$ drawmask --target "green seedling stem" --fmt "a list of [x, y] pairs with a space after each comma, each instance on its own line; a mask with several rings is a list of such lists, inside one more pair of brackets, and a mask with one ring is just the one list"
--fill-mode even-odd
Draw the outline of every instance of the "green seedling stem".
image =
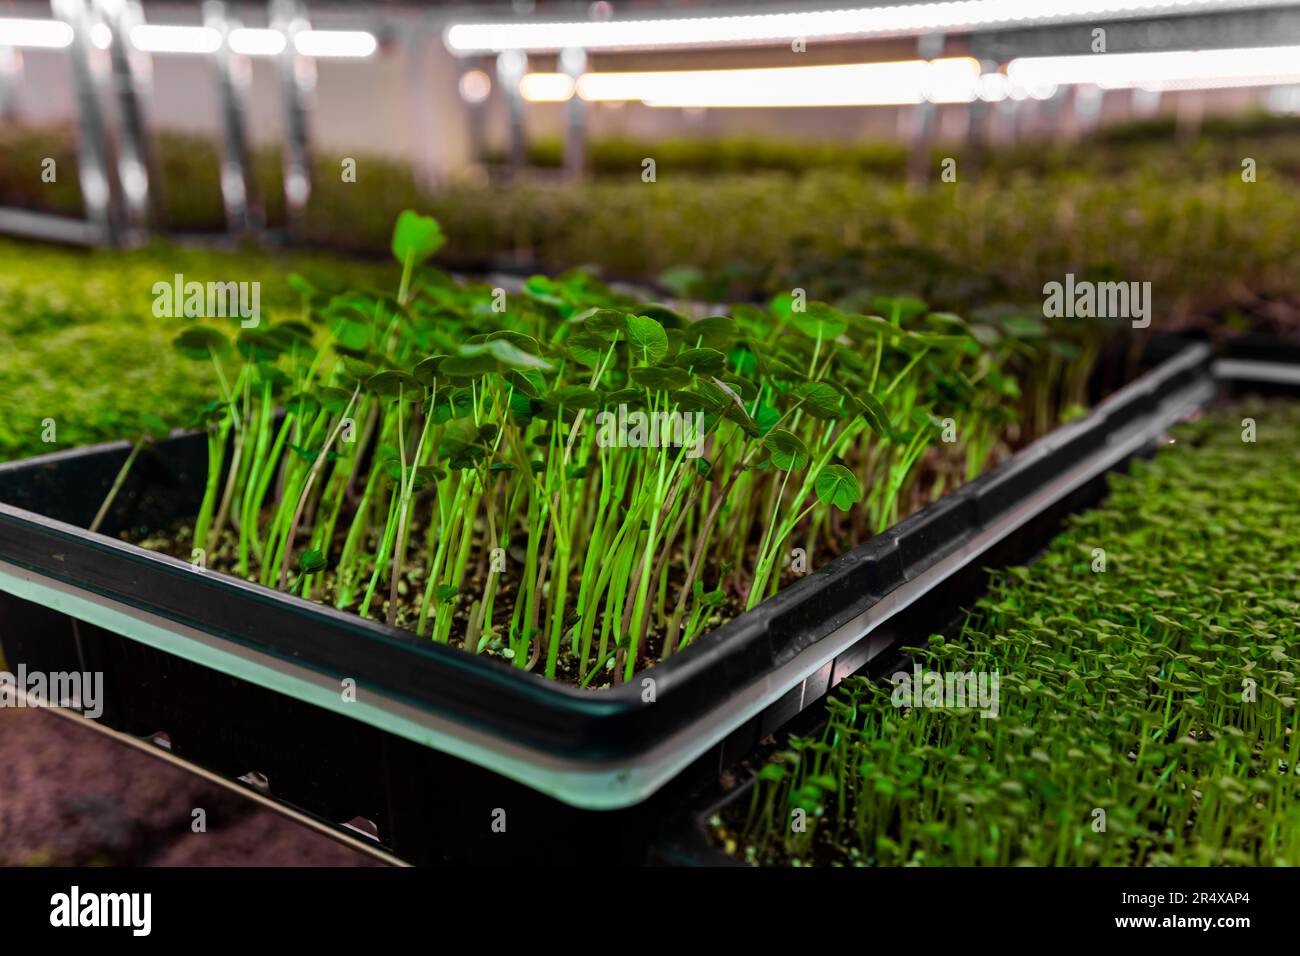
[[[196, 548], [215, 540], [240, 574], [425, 636], [587, 686], [620, 683], [693, 642], [705, 630], [764, 599], [790, 578], [782, 555], [797, 540], [814, 564], [825, 561], [1009, 452], [1005, 426], [1019, 421], [1023, 394], [1037, 423], [1041, 395], [1074, 397], [1097, 351], [1081, 338], [1069, 386], [1039, 388], [1034, 376], [1042, 322], [1020, 312], [982, 320], [978, 337], [963, 320], [910, 297], [857, 299], [878, 316], [816, 301], [796, 312], [790, 295], [699, 321], [613, 291], [585, 273], [532, 278], [503, 305], [487, 287], [459, 283], [426, 266], [443, 241], [435, 221], [404, 212], [392, 235], [393, 254], [400, 266], [396, 297], [352, 290], [327, 294], [300, 280], [290, 320], [234, 334], [239, 372], [231, 388], [225, 362], [233, 343], [219, 331], [195, 326], [177, 338], [177, 349], [212, 366], [219, 398], [206, 410], [210, 474], [194, 529]], [[929, 456], [944, 417], [961, 422], [959, 441]]]

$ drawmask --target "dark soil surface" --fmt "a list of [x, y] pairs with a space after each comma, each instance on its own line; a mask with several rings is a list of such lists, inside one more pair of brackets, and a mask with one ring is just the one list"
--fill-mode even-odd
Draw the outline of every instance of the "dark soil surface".
[[[0, 708], [0, 866], [94, 865], [131, 866], [378, 866], [369, 858], [230, 791], [50, 713], [27, 709]], [[206, 832], [192, 832], [193, 811], [200, 808], [206, 813]]]
[[[408, 558], [399, 581], [395, 626], [417, 633], [426, 587], [423, 562]], [[478, 653], [518, 666], [503, 636], [507, 632], [518, 583], [506, 577], [497, 591], [493, 623], [495, 636], [480, 645]], [[122, 537], [138, 546], [184, 560], [190, 559], [193, 521], [180, 521], [170, 528], [140, 538]], [[208, 543], [207, 570], [238, 577], [238, 534], [228, 527]], [[442, 605], [438, 612], [453, 614], [449, 644], [464, 649], [471, 609], [469, 599], [458, 598], [452, 605]], [[742, 596], [734, 589], [727, 591], [726, 600], [705, 621], [701, 634], [722, 625], [744, 611]], [[334, 606], [339, 580], [334, 568], [315, 575], [317, 584], [308, 598], [325, 606]], [[565, 633], [555, 679], [574, 685], [580, 685], [577, 659], [567, 652], [572, 639]], [[659, 628], [651, 625], [639, 659], [639, 670], [659, 662], [665, 639]], [[375, 591], [367, 617], [379, 621], [386, 621], [390, 583], [385, 576]], [[472, 561], [462, 588], [466, 594], [483, 594], [487, 588], [486, 567]], [[602, 673], [586, 682], [587, 689], [597, 690], [613, 686], [617, 660], [609, 655]], [[670, 566], [670, 592], [675, 593], [684, 574], [684, 559], [680, 552]], [[539, 669], [539, 660], [545, 649], [545, 639], [533, 640], [534, 658], [525, 664], [528, 670]], [[425, 528], [417, 522], [411, 536], [413, 553], [426, 533]], [[359, 615], [364, 587], [343, 609]], [[260, 564], [254, 559], [248, 581], [259, 584]], [[570, 579], [570, 594], [576, 594], [581, 581], [576, 573]], [[782, 578], [784, 586], [795, 577], [787, 571]], [[366, 541], [371, 552], [377, 543], [373, 535]], [[599, 628], [593, 639], [593, 652], [600, 639]], [[483, 548], [475, 547], [475, 554], [482, 557]], [[522, 551], [513, 557], [522, 564]]]

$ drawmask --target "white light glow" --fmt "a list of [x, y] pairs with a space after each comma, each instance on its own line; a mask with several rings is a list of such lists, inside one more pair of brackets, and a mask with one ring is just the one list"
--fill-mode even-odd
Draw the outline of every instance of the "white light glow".
[[492, 86], [490, 76], [482, 70], [473, 69], [465, 72], [459, 80], [459, 91], [462, 99], [471, 104], [478, 104], [484, 102], [490, 94]]
[[295, 35], [294, 41], [296, 50], [300, 55], [312, 57], [364, 58], [374, 54], [378, 46], [377, 38], [373, 34], [363, 31], [339, 31], [305, 30]]
[[936, 103], [968, 103], [976, 98], [981, 65], [975, 59], [962, 57], [936, 59], [926, 62], [928, 70], [923, 91], [924, 99]]
[[143, 24], [131, 28], [130, 35], [131, 44], [137, 49], [144, 52], [166, 54], [209, 54], [218, 50], [222, 44], [221, 33], [210, 27]]
[[563, 102], [572, 98], [575, 88], [575, 82], [573, 78], [563, 73], [529, 73], [520, 79], [520, 93], [527, 102]]
[[285, 35], [279, 30], [259, 28], [237, 28], [229, 32], [227, 43], [232, 52], [243, 55], [266, 56], [278, 55], [284, 50], [287, 41]]
[[16, 18], [0, 18], [0, 46], [35, 48], [63, 48], [71, 45], [73, 38], [73, 30], [69, 25], [60, 21]]
[[1002, 73], [986, 73], [979, 78], [978, 85], [978, 95], [981, 100], [987, 102], [999, 102], [1007, 98], [1009, 94], [1010, 80]]
[[1125, 89], [1138, 88], [1152, 91], [1274, 85], [1300, 80], [1300, 46], [1208, 50], [1023, 58], [1012, 60], [1006, 71], [1011, 80], [1029, 89], [1042, 85], [1067, 85], [1092, 84], [1105, 89]]
[[[576, 91], [583, 100], [602, 102], [639, 100], [652, 107], [703, 107], [714, 108], [906, 105], [925, 102], [952, 103], [970, 102], [976, 97], [980, 65], [972, 58], [951, 58], [932, 61], [918, 60], [880, 63], [724, 70], [609, 73], [586, 73], [578, 79]], [[530, 77], [559, 77], [563, 74], [530, 74]]]
[[[221, 48], [220, 32], [211, 27], [152, 24], [140, 24], [131, 29], [130, 38], [132, 46], [143, 52], [169, 54], [210, 54]], [[34, 19], [0, 18], [0, 46], [39, 48], [62, 48], [71, 45], [73, 37], [72, 27], [62, 21]], [[308, 31], [297, 35], [296, 52], [308, 57], [368, 57], [377, 50], [378, 44], [374, 35], [363, 31]], [[227, 42], [232, 52], [247, 55], [272, 56], [283, 52], [287, 39], [281, 31], [263, 28], [238, 28], [231, 31]], [[98, 49], [106, 49], [112, 45], [113, 35], [107, 24], [97, 23], [90, 28], [90, 40]]]
[[909, 35], [937, 32], [958, 32], [997, 26], [1086, 21], [1101, 17], [1111, 20], [1135, 17], [1153, 13], [1166, 16], [1180, 13], [1290, 5], [1296, 0], [1051, 0], [956, 0], [952, 2], [903, 3], [887, 6], [761, 14], [594, 21], [467, 23], [451, 25], [443, 36], [448, 49], [457, 54], [511, 50], [554, 51], [573, 46], [590, 50], [622, 48], [682, 47], [789, 41], [793, 38], [817, 39]]

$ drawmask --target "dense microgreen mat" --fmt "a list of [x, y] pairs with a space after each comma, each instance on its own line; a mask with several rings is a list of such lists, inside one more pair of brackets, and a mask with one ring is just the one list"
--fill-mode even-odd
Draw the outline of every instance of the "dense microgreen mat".
[[[1016, 170], [1041, 175], [1075, 169], [1102, 175], [1130, 170], [1139, 165], [1163, 169], [1176, 176], [1239, 164], [1242, 157], [1253, 156], [1288, 177], [1300, 176], [1300, 163], [1295, 162], [1294, 143], [1300, 124], [1294, 116], [1259, 114], [1236, 117], [1207, 117], [1197, 138], [1190, 140], [1171, 118], [1112, 125], [1099, 129], [1088, 137], [1086, 149], [1076, 142], [1039, 139], [1012, 144], [1001, 142], [987, 146], [979, 158], [982, 168], [997, 175]], [[587, 165], [594, 175], [616, 177], [638, 168], [646, 156], [671, 169], [711, 175], [758, 171], [802, 172], [821, 168], [857, 170], [900, 178], [907, 174], [910, 145], [892, 140], [817, 140], [737, 135], [647, 140], [616, 136], [592, 139], [587, 145]], [[564, 166], [564, 141], [558, 137], [530, 140], [527, 153], [529, 165], [556, 168]], [[937, 169], [944, 157], [954, 157], [962, 166], [977, 161], [969, 143], [942, 142], [932, 148], [931, 165]], [[506, 152], [493, 149], [490, 160], [504, 163]]]
[[138, 425], [140, 412], [149, 411], [174, 424], [185, 424], [195, 403], [212, 387], [211, 371], [187, 362], [173, 353], [169, 343], [187, 320], [154, 315], [152, 287], [157, 281], [171, 282], [177, 272], [194, 281], [260, 281], [261, 305], [265, 318], [298, 313], [300, 297], [289, 288], [287, 277], [296, 270], [323, 285], [386, 281], [396, 268], [358, 265], [321, 255], [274, 256], [261, 252], [235, 253], [160, 245], [131, 252], [87, 252], [0, 240], [0, 444], [0, 461], [124, 437]]
[[[1258, 403], [1219, 412], [1176, 429], [1174, 443], [1114, 480], [1105, 506], [1076, 517], [1036, 563], [997, 574], [955, 639], [936, 637], [914, 654], [918, 665], [935, 673], [999, 673], [998, 717], [982, 718], [978, 710], [919, 706], [893, 682], [846, 681], [829, 699], [829, 719], [819, 737], [796, 739], [759, 770], [753, 794], [714, 823], [717, 843], [751, 863], [1116, 865], [1295, 864], [1300, 861], [1300, 738], [1295, 697], [1300, 646], [1300, 405]], [[1243, 441], [1245, 418], [1256, 422], [1256, 442]]]
[[192, 419], [208, 436], [209, 470], [201, 510], [187, 526], [144, 542], [226, 571], [589, 687], [616, 682], [680, 650], [704, 632], [981, 471], [988, 461], [1077, 410], [1101, 344], [1113, 327], [1104, 321], [1051, 323], [1030, 312], [991, 308], [967, 320], [909, 296], [858, 296], [832, 304], [787, 294], [701, 318], [616, 292], [583, 271], [528, 279], [517, 292], [454, 280], [426, 264], [446, 240], [436, 220], [404, 211], [389, 242], [402, 271], [388, 293], [360, 289], [332, 295], [297, 277], [298, 313], [254, 329], [198, 323], [181, 331], [172, 344], [216, 385]]
[[[1283, 120], [1208, 125], [1202, 139], [1185, 143], [1160, 123], [1140, 135], [1117, 130], [1083, 143], [1033, 146], [988, 156], [980, 173], [964, 149], [939, 147], [927, 189], [905, 183], [898, 148], [887, 144], [862, 147], [771, 142], [622, 145], [609, 150], [598, 181], [580, 184], [456, 182], [435, 194], [422, 194], [410, 169], [385, 159], [358, 154], [356, 183], [343, 181], [338, 156], [318, 159], [302, 235], [307, 241], [375, 254], [386, 253], [392, 221], [404, 207], [426, 208], [456, 240], [439, 253], [442, 265], [472, 269], [507, 258], [550, 273], [582, 265], [600, 267], [605, 275], [644, 280], [661, 276], [694, 298], [726, 302], [804, 286], [813, 298], [830, 300], [867, 286], [877, 294], [909, 288], [937, 307], [965, 311], [975, 304], [1005, 299], [1041, 302], [1043, 284], [1071, 272], [1084, 279], [1150, 281], [1158, 297], [1158, 323], [1205, 322], [1235, 310], [1276, 327], [1296, 329], [1300, 252], [1291, 238], [1297, 217], [1295, 123]], [[0, 132], [0, 202], [76, 211], [75, 142], [69, 130]], [[178, 229], [221, 230], [217, 145], [168, 133], [161, 141], [169, 221]], [[277, 158], [268, 152], [256, 159], [272, 224], [283, 224]], [[41, 183], [39, 173], [42, 156], [61, 156], [58, 183]], [[939, 180], [940, 160], [956, 158], [956, 182]], [[655, 182], [642, 181], [643, 159], [656, 160]], [[1242, 181], [1245, 159], [1255, 162], [1253, 182]]]

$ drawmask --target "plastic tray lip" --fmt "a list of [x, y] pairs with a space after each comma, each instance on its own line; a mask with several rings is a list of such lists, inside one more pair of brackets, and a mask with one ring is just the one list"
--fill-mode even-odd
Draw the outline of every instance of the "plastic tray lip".
[[[642, 731], [642, 738], [624, 752], [631, 763], [659, 755], [713, 717], [715, 724], [733, 696], [750, 696], [754, 688], [772, 690], [771, 682], [792, 662], [767, 642], [769, 625], [780, 613], [808, 601], [829, 580], [868, 560], [901, 564], [899, 537], [936, 513], [925, 509], [838, 557], [745, 614], [712, 631], [676, 656], [648, 671], [659, 684], [659, 702], [651, 709], [641, 703], [639, 680], [597, 694], [562, 685], [497, 662], [480, 660], [455, 648], [420, 648], [421, 658], [447, 670], [499, 681], [518, 696], [588, 718], [611, 729], [631, 729], [616, 718], [640, 717], [666, 707], [672, 688], [718, 677], [726, 679], [725, 692], [703, 704], [688, 700], [677, 708], [686, 712]], [[12, 506], [0, 504], [0, 531], [22, 525], [108, 555], [115, 555], [168, 576], [204, 574], [233, 593], [247, 594], [260, 604], [304, 610], [351, 633], [386, 642], [406, 652], [428, 642], [381, 623], [370, 621], [226, 575], [195, 571], [188, 563]], [[1208, 380], [1209, 348], [1193, 344], [1119, 392], [1149, 405], [1159, 393], [1170, 391], [1178, 378], [1200, 371]], [[1002, 464], [934, 503], [936, 509], [953, 508], [959, 502], [978, 503], [980, 489], [1041, 464], [1053, 451], [1053, 432]], [[868, 593], [826, 608], [803, 652], [816, 647], [854, 621], [858, 607], [882, 604], [908, 579], [906, 573], [877, 594]], [[95, 453], [124, 451], [128, 443], [119, 442], [62, 451], [0, 466], [0, 475]], [[609, 753], [575, 753], [575, 748], [533, 744], [539, 758], [556, 757], [591, 767], [608, 764]], [[1093, 429], [1107, 434], [1109, 415], [1101, 406], [1074, 426], [1077, 435]], [[27, 569], [94, 594], [97, 589], [43, 569]], [[729, 657], [748, 663], [740, 678], [724, 671]], [[955, 538], [935, 543], [930, 553], [951, 553]], [[970, 519], [981, 526], [991, 520], [972, 507]], [[221, 629], [205, 627], [206, 633], [224, 639]], [[420, 705], [436, 711], [438, 702], [421, 700]], [[1034, 476], [1033, 487], [1043, 486], [1044, 477]], [[468, 727], [474, 723], [472, 716], [461, 719]]]
[[[247, 680], [256, 680], [261, 686], [487, 768], [565, 802], [594, 809], [616, 809], [629, 805], [624, 793], [641, 782], [628, 776], [625, 764], [616, 760], [574, 760], [540, 751], [485, 730], [460, 723], [418, 703], [382, 693], [358, 695], [357, 702], [345, 705], [336, 685], [318, 670], [231, 642], [203, 630], [157, 618], [154, 614], [107, 599], [97, 599], [92, 592], [34, 573], [0, 559], [0, 584], [6, 592], [29, 599], [50, 598], [60, 601], [60, 610], [150, 647], [174, 654], [177, 642], [188, 645], [187, 659], [214, 671]], [[156, 638], [160, 620], [167, 628], [167, 646]]]
[[[548, 694], [557, 694], [596, 716], [613, 711], [608, 702], [622, 703], [620, 697], [632, 697], [632, 692], [621, 686], [609, 692], [590, 693], [513, 667], [502, 662], [423, 639], [411, 632], [356, 615], [217, 571], [200, 570], [179, 558], [146, 549], [98, 532], [90, 532], [77, 526], [0, 502], [0, 523], [37, 529], [52, 536], [159, 570], [161, 574], [181, 576], [202, 575], [217, 588], [226, 589], [256, 604], [281, 604], [318, 616], [357, 636], [394, 646], [453, 669], [469, 671], [485, 668], [496, 674], [512, 674], [523, 686], [537, 688]], [[142, 602], [117, 593], [109, 593], [89, 583], [73, 581], [70, 577], [38, 569], [40, 573], [182, 624], [187, 623]], [[251, 647], [255, 645], [213, 624], [211, 630], [213, 634]], [[86, 447], [86, 451], [111, 449], [120, 443]], [[27, 459], [24, 463], [35, 463], [38, 459]]]

